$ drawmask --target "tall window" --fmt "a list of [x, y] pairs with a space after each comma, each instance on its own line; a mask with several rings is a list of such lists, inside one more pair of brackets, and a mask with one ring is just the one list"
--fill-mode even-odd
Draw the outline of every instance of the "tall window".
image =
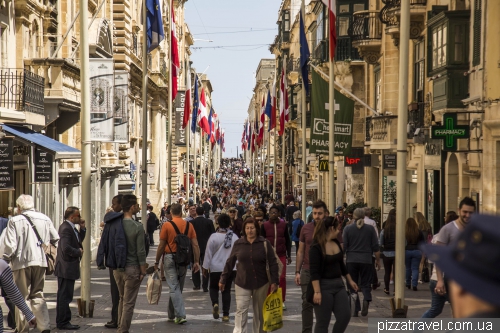
[[432, 70], [442, 67], [446, 64], [446, 57], [447, 51], [446, 47], [447, 43], [447, 24], [442, 24], [437, 26], [433, 27], [432, 32]]
[[476, 66], [480, 64], [481, 54], [481, 30], [482, 8], [482, 0], [474, 0], [474, 14], [473, 37], [473, 66]]
[[316, 40], [316, 45], [319, 45], [324, 38], [325, 38], [324, 33], [324, 14], [323, 10], [321, 10], [318, 15], [317, 20]]
[[423, 98], [424, 83], [425, 77], [425, 50], [423, 41], [420, 41], [415, 44], [414, 49], [414, 57], [415, 61], [414, 68], [414, 100], [418, 102], [422, 102], [424, 101], [419, 99]]
[[8, 67], [8, 61], [7, 56], [8, 52], [7, 47], [7, 42], [8, 28], [7, 26], [2, 24], [1, 26], [0, 24], [0, 65], [3, 69], [4, 68]]
[[376, 111], [380, 111], [382, 109], [381, 104], [381, 73], [380, 66], [376, 66], [374, 70], [374, 88], [375, 86], [374, 93], [375, 109]]

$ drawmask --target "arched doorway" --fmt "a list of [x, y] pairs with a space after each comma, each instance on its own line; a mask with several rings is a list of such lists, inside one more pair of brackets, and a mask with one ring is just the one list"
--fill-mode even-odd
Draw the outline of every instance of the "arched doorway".
[[448, 161], [446, 182], [446, 207], [447, 211], [453, 210], [457, 211], [458, 207], [459, 185], [459, 179], [458, 175], [459, 173], [459, 169], [458, 160], [455, 154], [451, 154], [451, 155]]

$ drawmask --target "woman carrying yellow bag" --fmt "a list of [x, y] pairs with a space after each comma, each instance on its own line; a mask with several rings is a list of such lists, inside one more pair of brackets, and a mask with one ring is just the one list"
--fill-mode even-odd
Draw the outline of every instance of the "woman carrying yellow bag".
[[[237, 268], [235, 283], [235, 294], [237, 308], [235, 316], [235, 327], [232, 333], [247, 333], [247, 327], [248, 313], [251, 300], [253, 304], [253, 333], [264, 332], [262, 327], [263, 319], [263, 306], [267, 293], [269, 283], [271, 283], [271, 292], [276, 292], [279, 281], [278, 266], [277, 260], [273, 251], [266, 251], [264, 244], [267, 242], [267, 248], [272, 250], [272, 246], [267, 240], [260, 236], [260, 228], [258, 223], [252, 218], [248, 218], [243, 223], [242, 227], [243, 237], [234, 243], [233, 249], [226, 263], [219, 282], [219, 287], [221, 291], [231, 286], [226, 286], [227, 277], [233, 270], [235, 263]], [[268, 280], [266, 268], [267, 264], [269, 267], [271, 281]]]

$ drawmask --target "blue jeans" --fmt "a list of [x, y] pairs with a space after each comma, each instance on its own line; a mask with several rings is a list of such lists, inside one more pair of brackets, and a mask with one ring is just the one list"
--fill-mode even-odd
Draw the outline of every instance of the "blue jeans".
[[164, 265], [165, 275], [170, 291], [170, 295], [168, 311], [168, 315], [169, 319], [174, 319], [174, 317], [181, 318], [186, 318], [185, 307], [182, 292], [184, 284], [187, 268], [186, 266], [176, 266], [172, 254], [165, 254], [164, 259]]
[[405, 253], [406, 278], [406, 285], [409, 286], [411, 281], [411, 286], [417, 287], [418, 283], [419, 269], [420, 262], [422, 258], [422, 254], [420, 250], [406, 250]]
[[434, 318], [441, 314], [445, 304], [447, 297], [443, 295], [444, 296], [442, 296], [434, 292], [437, 282], [436, 280], [430, 280], [429, 286], [431, 293], [431, 305], [430, 309], [425, 312], [422, 316], [421, 318]]

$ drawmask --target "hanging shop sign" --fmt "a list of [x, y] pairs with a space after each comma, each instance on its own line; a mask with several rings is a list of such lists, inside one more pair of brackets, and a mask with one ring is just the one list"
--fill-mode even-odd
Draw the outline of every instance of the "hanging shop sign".
[[113, 142], [115, 138], [114, 133], [114, 80], [115, 76], [113, 59], [91, 58], [89, 61], [90, 83], [90, 93], [91, 137], [91, 141], [106, 142]]
[[6, 137], [0, 140], [0, 190], [14, 190], [14, 172], [13, 149], [13, 138], [8, 138]]
[[352, 148], [352, 151], [350, 155], [345, 157], [345, 166], [347, 167], [351, 167], [352, 169], [352, 174], [364, 174], [364, 149], [362, 148]]
[[34, 182], [36, 183], [40, 182], [41, 183], [53, 183], [53, 155], [38, 148], [35, 148], [34, 167]]
[[459, 139], [468, 139], [470, 136], [470, 131], [469, 126], [465, 125], [458, 125], [456, 113], [445, 113], [443, 116], [443, 126], [431, 126], [431, 138], [436, 139], [443, 139], [443, 151], [457, 151], [458, 146], [456, 141]]
[[[309, 153], [325, 154], [328, 155], [329, 151], [329, 134], [330, 130], [329, 121], [329, 83], [324, 80], [321, 76], [312, 70], [312, 77], [313, 83], [311, 97], [311, 141], [309, 147]], [[348, 156], [351, 152], [354, 111], [354, 101], [335, 90], [334, 98], [335, 98], [335, 119], [334, 137], [335, 143], [334, 150], [334, 154], [338, 156]]]
[[125, 71], [116, 71], [114, 74], [114, 103], [113, 107], [114, 117], [114, 142], [123, 143], [129, 143], [129, 132], [128, 95], [128, 90], [129, 74]]
[[174, 125], [175, 123], [175, 146], [186, 146], [186, 131], [189, 127], [184, 128], [183, 130], [182, 126], [184, 115], [184, 110], [186, 98], [186, 91], [178, 91], [176, 98], [174, 102], [175, 120]]
[[384, 154], [383, 163], [383, 168], [387, 170], [396, 170], [397, 168], [397, 155], [395, 154]]
[[329, 170], [329, 161], [327, 160], [319, 160], [319, 172], [328, 172]]

